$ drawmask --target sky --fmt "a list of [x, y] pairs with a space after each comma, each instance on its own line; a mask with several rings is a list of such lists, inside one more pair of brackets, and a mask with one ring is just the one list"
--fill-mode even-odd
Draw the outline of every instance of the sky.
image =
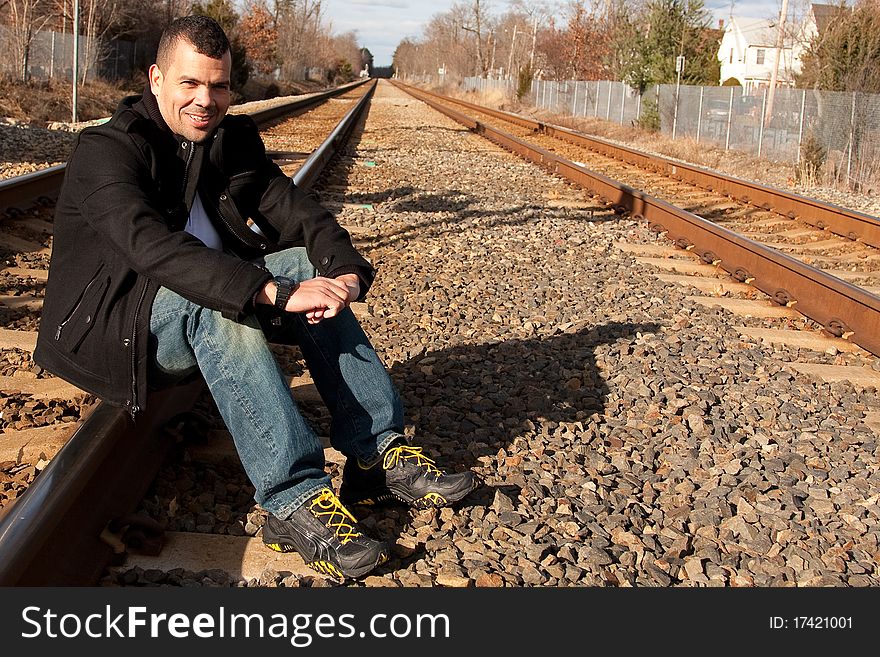
[[[355, 31], [359, 45], [366, 48], [373, 54], [374, 66], [391, 66], [393, 54], [398, 44], [405, 38], [419, 39], [424, 28], [433, 16], [448, 12], [456, 1], [461, 4], [468, 0], [323, 0], [322, 9], [335, 35]], [[733, 13], [738, 16], [764, 18], [778, 15], [781, 4], [780, 0], [734, 0]], [[725, 18], [730, 14], [731, 0], [704, 0], [705, 5], [716, 19]], [[505, 0], [488, 0], [491, 15], [501, 15], [509, 9]], [[558, 4], [565, 7], [564, 1]], [[823, 0], [827, 3], [835, 0]]]

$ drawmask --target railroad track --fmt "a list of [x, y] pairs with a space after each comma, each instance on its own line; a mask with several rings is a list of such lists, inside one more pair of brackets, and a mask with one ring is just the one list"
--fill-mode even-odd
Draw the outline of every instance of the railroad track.
[[629, 214], [668, 238], [675, 245], [696, 255], [705, 266], [723, 269], [736, 282], [753, 286], [779, 307], [790, 308], [820, 324], [829, 334], [847, 339], [876, 355], [880, 354], [880, 251], [880, 219], [868, 215], [657, 156], [650, 155], [563, 128], [408, 87], [402, 88], [474, 131], [590, 191], [618, 215]]
[[[22, 585], [64, 584], [93, 585], [121, 547], [155, 541], [156, 527], [130, 517], [174, 440], [167, 424], [174, 417], [189, 412], [205, 392], [201, 381], [156, 395], [149, 405], [155, 409], [134, 426], [123, 411], [99, 402], [70, 384], [43, 374], [36, 365], [29, 371], [17, 370], [2, 379], [4, 414], [34, 415], [34, 409], [47, 409], [38, 415], [41, 426], [21, 428], [25, 420], [6, 422], [0, 457], [9, 484], [0, 525], [0, 551], [4, 555], [0, 583]], [[8, 250], [5, 277], [17, 279], [18, 293], [2, 297], [4, 309], [21, 316], [7, 321], [1, 337], [5, 350], [33, 351], [43, 286], [47, 277], [51, 238], [51, 207], [59, 189], [64, 166], [0, 182], [0, 196], [6, 216], [1, 244]], [[296, 144], [298, 151], [276, 150], [271, 153], [298, 185], [309, 189], [345, 140], [366, 108], [376, 82], [368, 86], [350, 85], [252, 113], [254, 120], [266, 131], [283, 131], [292, 115], [307, 128], [295, 140], [291, 134], [281, 145]], [[182, 422], [170, 428], [180, 433]], [[66, 548], [59, 556], [59, 544]]]
[[[395, 541], [394, 560], [365, 585], [401, 586], [676, 585], [875, 585], [878, 475], [873, 457], [880, 411], [870, 392], [878, 379], [872, 356], [852, 341], [810, 335], [793, 353], [763, 347], [765, 324], [773, 324], [774, 342], [780, 339], [779, 322], [808, 329], [813, 322], [774, 302], [766, 318], [753, 313], [739, 326], [643, 272], [646, 257], [661, 255], [684, 271], [720, 271], [700, 259], [701, 250], [670, 247], [640, 218], [591, 199], [497, 150], [472, 143], [472, 136], [414, 101], [386, 86], [375, 114], [383, 117], [338, 162], [331, 177], [314, 183], [328, 206], [340, 212], [366, 254], [382, 264], [370, 301], [357, 312], [403, 390], [414, 428], [450, 467], [479, 468], [489, 485], [466, 508], [414, 513], [389, 510], [366, 519], [368, 529]], [[94, 583], [106, 576], [113, 585], [319, 585], [290, 554], [281, 561], [257, 539], [261, 516], [226, 435], [201, 387], [172, 391], [154, 425], [114, 446], [96, 448], [97, 426], [109, 433], [133, 431], [125, 416], [90, 403], [57, 416], [84, 417], [91, 441], [69, 441], [44, 469], [0, 523], [0, 581], [18, 584]], [[96, 449], [119, 450], [132, 463], [156, 463], [157, 478], [108, 496], [120, 479], [107, 470], [82, 478]], [[81, 491], [121, 500], [118, 507], [20, 527], [10, 516], [78, 499]], [[321, 430], [328, 419], [308, 384], [295, 350], [277, 350], [303, 412]], [[292, 175], [313, 147], [266, 126], [267, 146]], [[850, 378], [838, 383], [806, 383], [798, 367], [832, 367], [846, 363]], [[754, 285], [742, 292], [737, 281], [713, 279], [705, 305], [716, 304], [733, 294], [756, 297]], [[341, 456], [327, 449], [330, 473], [338, 483]], [[44, 258], [48, 240], [19, 258]], [[643, 207], [675, 208], [641, 193]], [[79, 549], [90, 561], [79, 561], [59, 546]], [[869, 369], [864, 382], [852, 381], [853, 369]], [[783, 401], [771, 389], [790, 384]]]

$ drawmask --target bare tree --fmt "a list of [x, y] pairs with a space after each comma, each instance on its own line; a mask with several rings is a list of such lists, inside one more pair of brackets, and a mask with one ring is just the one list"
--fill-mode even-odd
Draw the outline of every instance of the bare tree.
[[264, 0], [251, 0], [247, 4], [239, 26], [239, 35], [247, 53], [247, 58], [252, 67], [256, 72], [265, 76], [275, 73], [279, 63], [278, 50], [278, 30], [275, 18]]
[[10, 51], [8, 55], [14, 65], [14, 76], [22, 81], [26, 81], [29, 76], [29, 60], [31, 48], [37, 32], [43, 28], [49, 21], [48, 4], [46, 0], [6, 0], [0, 8], [3, 12], [9, 35], [8, 44]]
[[305, 68], [321, 65], [320, 39], [324, 30], [321, 0], [275, 0], [276, 19], [279, 33], [278, 43], [279, 55], [282, 62], [281, 73], [285, 79], [301, 79]]

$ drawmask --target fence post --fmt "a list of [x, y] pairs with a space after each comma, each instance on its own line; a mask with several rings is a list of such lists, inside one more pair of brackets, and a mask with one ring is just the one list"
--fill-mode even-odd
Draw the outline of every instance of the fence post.
[[805, 115], [805, 106], [806, 88], [802, 92], [802, 99], [800, 113], [799, 124], [798, 143], [797, 150], [796, 165], [800, 165], [803, 131]]
[[612, 81], [608, 80], [608, 96], [606, 110], [606, 115], [605, 117], [606, 121], [610, 121], [610, 115], [612, 96]]
[[855, 132], [855, 119], [856, 97], [857, 92], [854, 91], [852, 95], [851, 116], [851, 123], [847, 165], [847, 188], [849, 188], [851, 183], [851, 175], [853, 151]]
[[620, 118], [619, 122], [622, 126], [624, 123], [624, 116], [626, 95], [626, 91], [623, 83], [619, 83], [621, 91], [621, 99]]
[[700, 138], [701, 129], [702, 113], [703, 102], [704, 96], [704, 90], [705, 88], [701, 85], [700, 90], [699, 107], [698, 111], [697, 130], [696, 140], [699, 144]]
[[734, 92], [734, 88], [732, 85], [730, 88], [730, 93], [728, 111], [726, 131], [725, 151], [729, 151], [730, 133], [731, 126], [732, 120], [732, 115]]
[[764, 128], [766, 105], [767, 90], [764, 88], [762, 98], [762, 106], [760, 123], [759, 134], [758, 150], [757, 157], [761, 158], [762, 151], [762, 147]]
[[596, 93], [594, 109], [594, 116], [598, 118], [599, 112], [598, 112], [600, 93], [600, 82], [598, 79], [596, 82]]
[[574, 93], [572, 103], [572, 116], [577, 116], [577, 97], [578, 85], [576, 80], [574, 83]]
[[49, 65], [49, 76], [50, 80], [54, 78], [54, 70], [55, 50], [55, 46], [56, 34], [54, 30], [51, 33], [51, 57]]

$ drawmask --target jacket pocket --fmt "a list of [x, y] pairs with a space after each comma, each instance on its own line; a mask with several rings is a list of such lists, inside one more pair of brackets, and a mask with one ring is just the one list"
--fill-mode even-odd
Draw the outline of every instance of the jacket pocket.
[[60, 346], [69, 351], [75, 351], [81, 344], [96, 322], [99, 309], [109, 285], [109, 278], [104, 272], [104, 265], [102, 264], [86, 286], [71, 310], [57, 327], [55, 337]]
[[259, 204], [259, 200], [262, 194], [261, 183], [261, 177], [258, 171], [249, 171], [237, 174], [230, 177], [228, 183], [228, 193], [239, 207], [246, 209], [253, 209]]

